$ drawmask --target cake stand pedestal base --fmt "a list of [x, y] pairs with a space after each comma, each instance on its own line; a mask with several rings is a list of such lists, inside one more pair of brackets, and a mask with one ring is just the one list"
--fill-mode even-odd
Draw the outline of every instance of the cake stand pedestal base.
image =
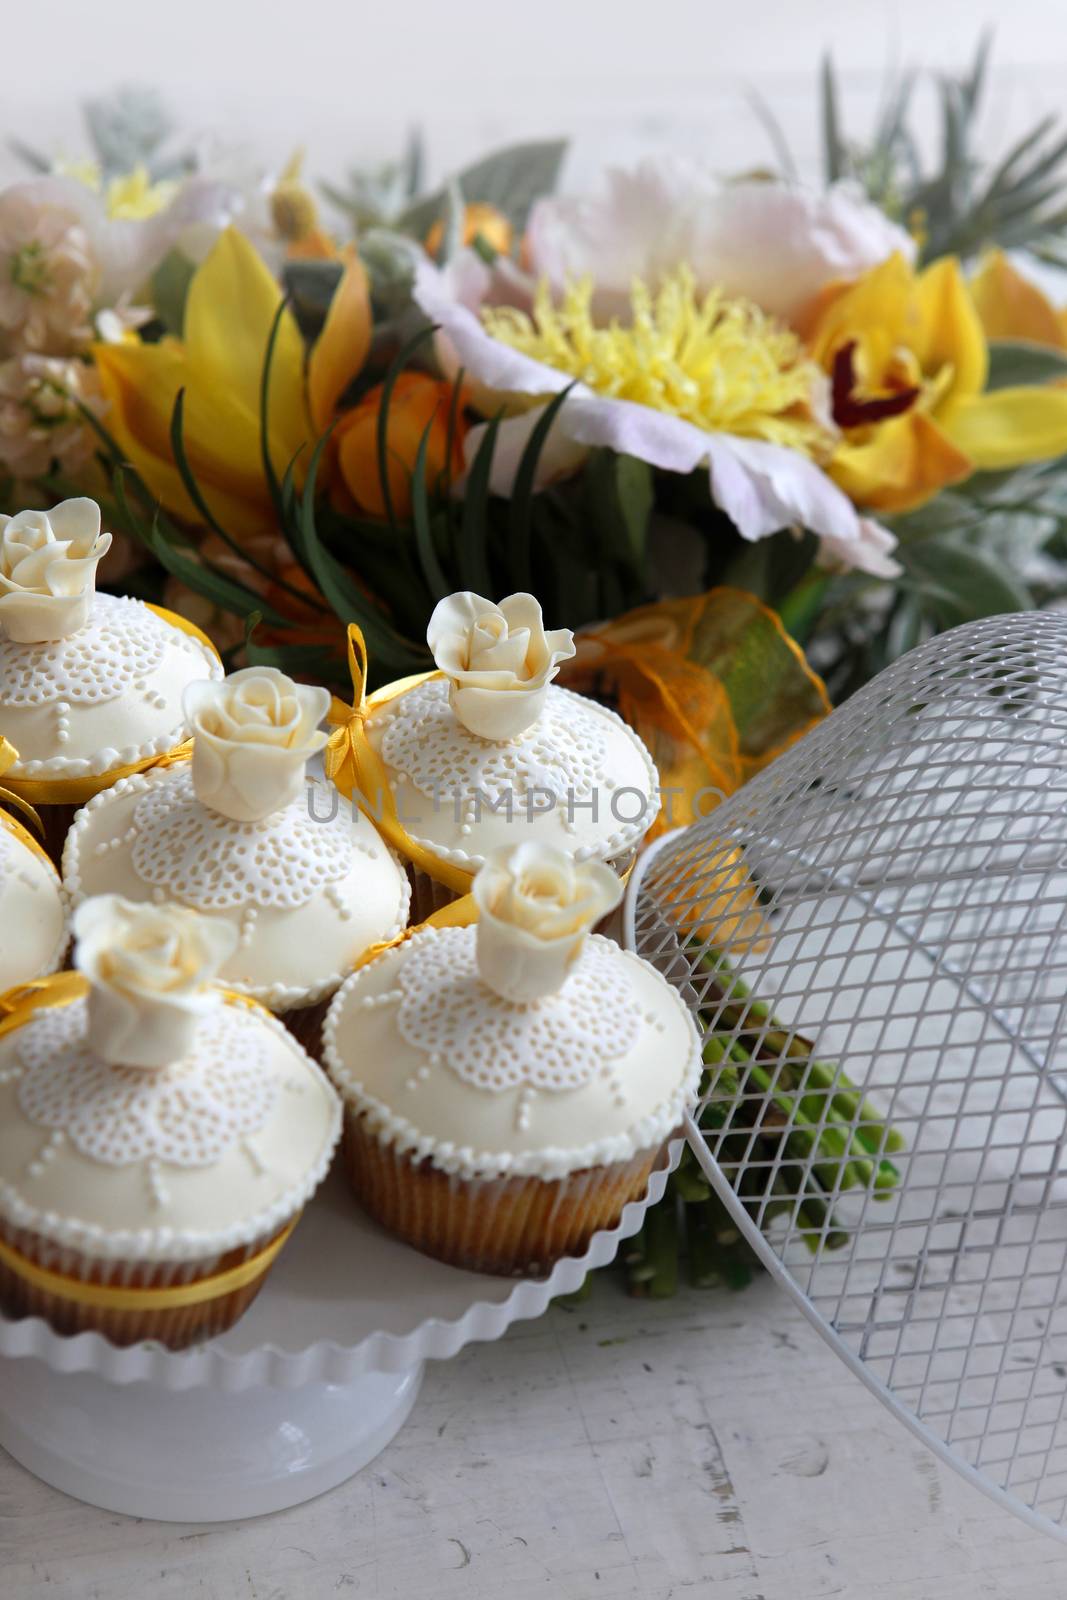
[[35, 1360], [0, 1360], [0, 1445], [37, 1477], [68, 1494], [109, 1511], [166, 1521], [203, 1522], [252, 1517], [301, 1503], [339, 1485], [380, 1453], [402, 1427], [417, 1397], [423, 1370], [421, 1363], [397, 1374], [366, 1373], [345, 1384], [313, 1383], [294, 1388], [254, 1387], [230, 1394], [208, 1386], [173, 1392], [149, 1383], [114, 1384], [86, 1371], [63, 1375]]

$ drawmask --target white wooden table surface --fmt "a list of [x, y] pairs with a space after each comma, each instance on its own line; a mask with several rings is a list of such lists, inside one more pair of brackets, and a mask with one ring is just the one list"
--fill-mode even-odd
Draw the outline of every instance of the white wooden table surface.
[[1067, 1590], [1067, 1548], [1024, 1525], [940, 1465], [844, 1369], [778, 1289], [763, 1279], [742, 1294], [686, 1292], [673, 1302], [631, 1302], [606, 1282], [583, 1307], [515, 1326], [500, 1343], [470, 1347], [451, 1363], [432, 1365], [413, 1416], [386, 1453], [349, 1483], [305, 1506], [247, 1523], [193, 1526], [140, 1522], [87, 1508], [44, 1487], [0, 1452], [0, 1595], [10, 1600], [223, 1600], [431, 1600], [817, 1600], [1062, 1600]]

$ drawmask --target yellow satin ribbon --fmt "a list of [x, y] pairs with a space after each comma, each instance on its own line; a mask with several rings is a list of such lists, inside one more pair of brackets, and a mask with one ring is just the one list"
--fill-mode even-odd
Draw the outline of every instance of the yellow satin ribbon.
[[[41, 1007], [66, 1005], [86, 995], [90, 988], [90, 980], [80, 972], [70, 970], [50, 974], [16, 985], [0, 994], [0, 1036], [22, 1026], [33, 1011]], [[269, 1012], [267, 1007], [250, 995], [221, 986], [216, 986], [225, 1003]]]
[[[43, 846], [18, 819], [0, 809], [0, 825], [18, 838], [45, 861], [55, 874], [56, 868]], [[11, 789], [0, 784], [0, 806], [12, 806], [24, 815], [39, 832], [43, 834], [43, 824], [36, 809]], [[0, 736], [0, 776], [4, 775], [18, 760], [18, 752], [8, 740]]]
[[400, 821], [385, 766], [366, 735], [366, 723], [374, 711], [421, 683], [443, 676], [438, 671], [404, 677], [367, 696], [366, 687], [368, 660], [366, 644], [361, 629], [353, 623], [348, 627], [348, 659], [353, 688], [353, 705], [334, 699], [329, 718], [335, 729], [328, 742], [324, 756], [326, 775], [347, 799], [354, 800], [396, 850], [432, 878], [462, 896], [469, 890], [474, 872], [445, 861], [412, 838]]
[[89, 1283], [42, 1268], [0, 1239], [0, 1261], [29, 1286], [68, 1302], [101, 1310], [138, 1312], [176, 1309], [203, 1304], [223, 1297], [249, 1285], [269, 1267], [287, 1241], [298, 1221], [298, 1216], [260, 1252], [234, 1267], [190, 1283], [159, 1288], [114, 1286]]
[[472, 894], [466, 894], [434, 912], [422, 923], [407, 927], [398, 935], [388, 940], [378, 942], [368, 947], [354, 963], [351, 970], [358, 971], [378, 957], [390, 950], [401, 946], [424, 927], [444, 928], [469, 926], [478, 920], [478, 908]]
[[[39, 825], [40, 821], [33, 809], [34, 805], [82, 805], [98, 793], [110, 787], [121, 779], [152, 768], [188, 758], [192, 750], [192, 740], [187, 740], [167, 752], [90, 777], [62, 779], [31, 779], [9, 778], [10, 789], [0, 791], [0, 798], [16, 803]], [[208, 636], [192, 622], [160, 606], [148, 603], [148, 609], [180, 631], [197, 639], [211, 650], [216, 659], [221, 659], [215, 646]], [[14, 748], [4, 739], [0, 748], [0, 761]], [[8, 769], [0, 766], [0, 776]], [[17, 750], [12, 759], [19, 760]]]

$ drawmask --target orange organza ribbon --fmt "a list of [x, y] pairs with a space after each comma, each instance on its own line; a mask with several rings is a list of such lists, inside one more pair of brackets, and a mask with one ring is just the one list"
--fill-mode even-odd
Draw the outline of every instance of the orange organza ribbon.
[[[802, 736], [831, 709], [825, 688], [773, 611], [749, 593], [723, 587], [699, 596], [645, 606], [579, 636], [575, 658], [564, 667], [560, 680], [578, 691], [606, 693], [648, 746], [660, 775], [665, 803], [649, 837], [699, 819]], [[729, 842], [710, 852], [706, 837], [676, 858], [665, 896], [688, 934], [717, 943], [759, 940], [765, 929], [756, 894], [738, 848]]]

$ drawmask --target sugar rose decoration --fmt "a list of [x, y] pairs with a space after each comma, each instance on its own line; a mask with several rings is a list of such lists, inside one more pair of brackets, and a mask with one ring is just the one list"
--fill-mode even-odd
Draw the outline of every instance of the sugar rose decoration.
[[196, 682], [186, 689], [182, 706], [193, 740], [193, 783], [201, 803], [234, 820], [248, 822], [263, 820], [298, 798], [303, 791], [306, 762], [326, 745], [327, 735], [318, 728], [331, 704], [328, 690], [299, 684], [274, 668], [249, 668], [234, 673], [221, 682]]
[[529, 841], [516, 845], [503, 846], [491, 852], [473, 881], [472, 892], [478, 908], [477, 959], [481, 978], [495, 992], [513, 1003], [528, 1003], [560, 990], [579, 955], [589, 930], [621, 901], [622, 885], [614, 871], [600, 862], [578, 863], [568, 854], [545, 844]]
[[94, 595], [97, 565], [111, 545], [111, 534], [101, 532], [100, 506], [86, 497], [63, 501], [49, 511], [25, 510], [14, 516], [0, 515], [0, 625], [9, 638], [20, 643], [50, 642], [71, 636], [88, 623]]
[[437, 666], [450, 680], [450, 702], [457, 718], [472, 734], [497, 743], [517, 737], [538, 720], [549, 684], [558, 672], [559, 664], [574, 655], [573, 634], [568, 628], [545, 632], [540, 603], [529, 593], [516, 593], [496, 604], [468, 590], [440, 600], [432, 615], [426, 637]]
[[218, 991], [211, 987], [223, 963], [236, 949], [237, 931], [230, 923], [175, 905], [136, 904], [112, 894], [87, 899], [74, 914], [72, 926], [76, 941], [74, 965], [90, 979], [87, 1040], [94, 1053], [111, 1064], [156, 1069], [181, 1060], [189, 1053], [200, 1019], [218, 1002]]

